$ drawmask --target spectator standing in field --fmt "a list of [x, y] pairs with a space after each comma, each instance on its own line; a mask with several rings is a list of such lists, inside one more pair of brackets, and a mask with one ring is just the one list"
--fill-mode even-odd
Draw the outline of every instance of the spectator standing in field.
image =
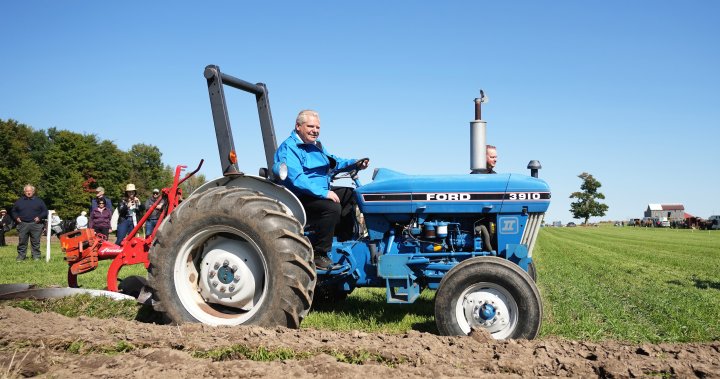
[[134, 184], [131, 183], [126, 186], [125, 196], [120, 201], [117, 208], [118, 210], [118, 216], [117, 237], [116, 244], [121, 245], [124, 239], [132, 230], [137, 224], [137, 220], [141, 218], [144, 209], [144, 205], [136, 195], [136, 188]]
[[43, 200], [35, 196], [36, 188], [28, 183], [23, 190], [23, 195], [15, 203], [11, 211], [12, 216], [16, 223], [19, 236], [19, 243], [17, 249], [18, 256], [15, 261], [24, 261], [26, 258], [28, 239], [30, 240], [32, 256], [33, 260], [40, 260], [40, 240], [43, 228], [43, 220], [47, 218], [48, 214], [48, 210]]
[[10, 231], [13, 225], [12, 219], [7, 213], [6, 209], [0, 209], [0, 246], [7, 246], [5, 238], [5, 232]]
[[76, 219], [76, 229], [86, 229], [88, 226], [89, 219], [88, 219], [86, 211], [82, 211], [80, 215]]
[[97, 208], [99, 199], [103, 199], [105, 202], [105, 206], [112, 214], [113, 210], [113, 206], [111, 200], [106, 196], [105, 195], [105, 191], [104, 187], [97, 187], [96, 190], [96, 197], [92, 199], [91, 198], [91, 203], [90, 208], [89, 210], [91, 214], [94, 209]]
[[106, 206], [105, 200], [101, 199], [97, 201], [97, 207], [92, 212], [89, 219], [89, 228], [93, 229], [97, 233], [101, 234], [107, 237], [112, 232], [111, 223], [112, 212]]
[[497, 154], [496, 147], [492, 145], [487, 145], [486, 150], [486, 174], [495, 174], [497, 173], [494, 169], [497, 163], [497, 158], [498, 158]]
[[63, 221], [57, 213], [53, 213], [51, 217], [50, 226], [51, 224], [51, 230], [53, 234], [58, 235], [63, 233], [63, 229], [62, 224]]
[[[146, 222], [146, 237], [152, 234], [154, 230], [163, 208], [165, 205], [165, 200], [161, 199], [157, 206], [156, 205]], [[160, 189], [154, 189], [151, 197], [146, 201], [145, 206], [147, 210], [151, 209], [155, 203], [160, 197]]]

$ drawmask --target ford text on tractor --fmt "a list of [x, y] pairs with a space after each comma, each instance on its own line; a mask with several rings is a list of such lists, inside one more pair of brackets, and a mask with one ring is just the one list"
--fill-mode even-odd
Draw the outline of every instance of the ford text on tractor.
[[[462, 175], [409, 175], [383, 168], [376, 169], [370, 183], [361, 184], [356, 171], [337, 173], [336, 177], [351, 177], [359, 210], [353, 239], [334, 241], [330, 255], [336, 264], [332, 271], [316, 270], [305, 224], [306, 216], [299, 199], [279, 183], [286, 173], [282, 163], [274, 164], [273, 157], [277, 146], [266, 85], [254, 84], [220, 72], [219, 66], [209, 65], [205, 71], [223, 176], [200, 187], [164, 217], [147, 248], [148, 287], [154, 309], [164, 312], [174, 322], [199, 322], [212, 325], [253, 325], [298, 327], [314, 302], [340, 302], [357, 287], [385, 287], [387, 303], [413, 303], [424, 289], [435, 290], [435, 315], [438, 331], [444, 335], [463, 335], [484, 327], [495, 339], [518, 338], [532, 339], [539, 333], [542, 317], [542, 301], [534, 280], [536, 276], [532, 253], [541, 223], [550, 202], [550, 187], [538, 177], [539, 161], [530, 161], [531, 175], [511, 174], [485, 174], [486, 123], [480, 118], [484, 95], [475, 100], [475, 120], [470, 122], [471, 173]], [[225, 100], [225, 86], [255, 94], [267, 165], [257, 176], [240, 171]], [[173, 186], [168, 192], [176, 191], [178, 178]]]

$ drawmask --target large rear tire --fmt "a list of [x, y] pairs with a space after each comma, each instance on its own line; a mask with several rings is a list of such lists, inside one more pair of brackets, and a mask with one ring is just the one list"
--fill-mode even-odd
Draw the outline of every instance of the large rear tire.
[[435, 316], [438, 329], [441, 335], [468, 335], [473, 328], [485, 328], [496, 339], [534, 339], [539, 331], [542, 319], [542, 304], [539, 292], [532, 278], [517, 265], [504, 259], [496, 257], [477, 257], [463, 261], [448, 272], [441, 281], [435, 298]]
[[283, 326], [297, 328], [310, 309], [317, 277], [312, 261], [312, 247], [303, 235], [301, 224], [277, 201], [254, 191], [238, 188], [217, 187], [193, 196], [181, 204], [158, 229], [150, 254], [149, 283], [154, 290], [154, 308], [163, 312], [175, 323], [198, 322], [213, 325], [233, 325], [248, 324], [266, 326]]

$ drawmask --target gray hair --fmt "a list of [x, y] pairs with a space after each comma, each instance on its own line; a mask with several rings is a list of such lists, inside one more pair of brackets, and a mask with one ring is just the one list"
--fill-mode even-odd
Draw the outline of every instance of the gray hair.
[[296, 119], [296, 125], [302, 125], [306, 123], [307, 121], [308, 116], [313, 116], [320, 120], [319, 115], [316, 111], [312, 110], [303, 110], [301, 111], [300, 111]]
[[23, 191], [29, 187], [30, 188], [31, 188], [34, 193], [36, 191], [36, 189], [33, 185], [29, 184], [27, 184], [23, 187]]

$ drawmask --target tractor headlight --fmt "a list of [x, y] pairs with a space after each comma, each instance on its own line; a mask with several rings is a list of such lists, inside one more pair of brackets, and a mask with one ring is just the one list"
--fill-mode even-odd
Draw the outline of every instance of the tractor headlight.
[[288, 174], [288, 170], [287, 165], [283, 162], [278, 162], [273, 165], [273, 174], [278, 180], [283, 181], [287, 178]]

